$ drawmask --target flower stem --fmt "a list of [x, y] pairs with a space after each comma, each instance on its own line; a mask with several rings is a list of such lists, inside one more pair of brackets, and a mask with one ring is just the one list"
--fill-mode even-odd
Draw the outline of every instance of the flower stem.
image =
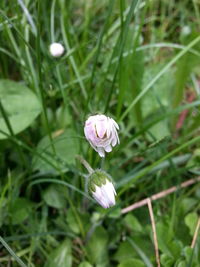
[[94, 171], [91, 167], [88, 162], [79, 155], [76, 155], [76, 158], [82, 163], [89, 173], [90, 174], [92, 174]]

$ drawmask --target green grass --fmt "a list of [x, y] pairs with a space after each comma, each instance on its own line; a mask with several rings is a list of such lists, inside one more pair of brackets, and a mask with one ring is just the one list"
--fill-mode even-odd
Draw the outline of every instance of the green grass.
[[[122, 209], [145, 198], [196, 177], [200, 174], [199, 100], [200, 58], [200, 17], [198, 1], [119, 0], [99, 1], [68, 1], [64, 0], [42, 1], [0, 1], [0, 179], [0, 266], [36, 266], [65, 267], [113, 266], [124, 267], [157, 266], [150, 218], [147, 205], [126, 214], [121, 213]], [[190, 248], [199, 216], [200, 187], [198, 182], [152, 203], [156, 226], [161, 267], [198, 267], [200, 260], [200, 239], [198, 234], [195, 249]], [[84, 136], [83, 127], [87, 116], [96, 113], [103, 113], [115, 119], [120, 127], [120, 143], [102, 160], [89, 145]], [[116, 206], [107, 210], [103, 209], [89, 196], [85, 187], [85, 179], [87, 172], [77, 159], [77, 154], [87, 160], [93, 169], [102, 168], [112, 176], [117, 192]], [[49, 45], [53, 42], [60, 42], [65, 48], [64, 56], [54, 59], [49, 52]], [[176, 128], [181, 119], [186, 109], [187, 111], [180, 129]], [[193, 102], [188, 102], [189, 95], [193, 95]]]

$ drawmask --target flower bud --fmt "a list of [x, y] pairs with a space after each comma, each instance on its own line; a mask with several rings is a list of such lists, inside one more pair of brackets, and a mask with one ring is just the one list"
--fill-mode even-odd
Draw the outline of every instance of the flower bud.
[[182, 27], [181, 32], [182, 36], [188, 36], [191, 32], [192, 31], [190, 26], [186, 25]]
[[98, 203], [104, 208], [108, 208], [115, 205], [115, 198], [116, 192], [110, 177], [109, 175], [101, 170], [96, 170], [89, 176], [88, 181], [88, 188], [89, 192]]
[[98, 153], [100, 157], [105, 157], [105, 151], [107, 152], [111, 152], [113, 147], [118, 143], [119, 143], [119, 139], [117, 131], [119, 128], [118, 124], [111, 118], [104, 115], [93, 115], [88, 118], [85, 123], [84, 131], [86, 139], [88, 140], [90, 144]]
[[60, 57], [64, 52], [64, 48], [62, 44], [58, 43], [52, 43], [50, 46], [49, 51], [50, 49], [50, 54], [54, 57]]

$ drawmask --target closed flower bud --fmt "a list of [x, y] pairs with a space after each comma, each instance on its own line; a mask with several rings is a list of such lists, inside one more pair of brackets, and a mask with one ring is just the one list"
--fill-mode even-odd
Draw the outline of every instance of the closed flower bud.
[[89, 192], [98, 203], [104, 208], [108, 208], [115, 205], [115, 198], [116, 192], [110, 177], [109, 175], [101, 170], [97, 170], [90, 174], [90, 175], [88, 179], [88, 188]]
[[191, 32], [192, 31], [190, 26], [186, 25], [182, 27], [181, 32], [182, 36], [186, 36], [190, 34]]
[[64, 48], [62, 44], [58, 43], [52, 43], [50, 46], [49, 51], [50, 49], [50, 54], [54, 57], [60, 57], [64, 52]]
[[111, 118], [104, 115], [93, 115], [95, 116], [91, 116], [86, 120], [84, 130], [85, 136], [87, 140], [88, 140], [90, 144], [98, 153], [100, 157], [105, 157], [105, 151], [107, 152], [111, 152], [113, 147], [118, 143], [119, 143], [119, 139], [117, 131], [119, 128], [118, 124]]

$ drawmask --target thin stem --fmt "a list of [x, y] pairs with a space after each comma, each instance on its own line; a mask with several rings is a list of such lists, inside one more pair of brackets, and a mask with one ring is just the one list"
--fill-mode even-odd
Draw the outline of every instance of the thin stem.
[[[200, 182], [200, 177], [195, 178], [197, 179], [192, 179], [188, 180], [185, 182], [181, 183], [181, 185], [179, 186], [174, 186], [166, 190], [160, 192], [151, 196], [150, 199], [152, 200], [156, 200], [164, 197], [179, 190], [179, 189], [187, 187], [198, 182]], [[124, 214], [129, 212], [133, 210], [141, 207], [147, 205], [148, 199], [149, 198], [146, 198], [133, 204], [123, 209], [122, 209], [121, 213]]]
[[147, 203], [149, 211], [151, 221], [153, 236], [155, 251], [156, 256], [157, 266], [160, 267], [160, 261], [158, 248], [158, 244], [156, 230], [155, 222], [154, 217], [152, 206], [150, 198], [148, 198], [147, 201]]
[[192, 248], [194, 248], [197, 240], [199, 230], [200, 226], [200, 217], [199, 217], [195, 231], [192, 242], [191, 247]]
[[23, 262], [15, 253], [5, 241], [0, 235], [0, 241], [2, 244], [12, 256], [18, 263], [21, 267], [27, 267], [27, 265], [23, 263]]
[[79, 155], [77, 155], [76, 158], [82, 163], [89, 173], [90, 174], [92, 174], [94, 171], [91, 167], [88, 162]]

